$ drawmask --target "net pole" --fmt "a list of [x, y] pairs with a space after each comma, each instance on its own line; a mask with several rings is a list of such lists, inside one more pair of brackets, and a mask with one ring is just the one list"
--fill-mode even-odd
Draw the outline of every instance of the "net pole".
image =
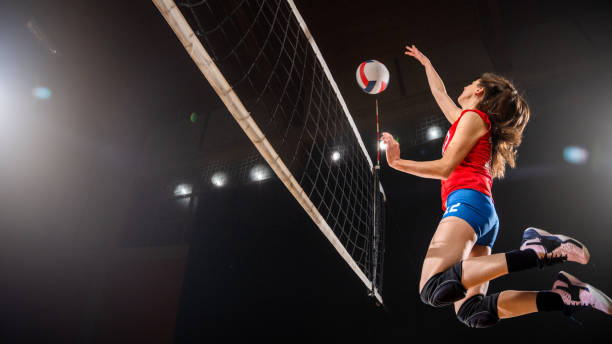
[[379, 249], [378, 251], [379, 239], [378, 235], [380, 227], [380, 203], [379, 201], [380, 197], [379, 193], [380, 177], [380, 136], [379, 113], [378, 99], [376, 99], [376, 119], [377, 141], [377, 159], [376, 164], [373, 169], [374, 178], [373, 193], [374, 191], [373, 198], [374, 203], [373, 212], [373, 222], [372, 245], [372, 266], [371, 270], [372, 282], [371, 296], [375, 295], [377, 291], [377, 282], [378, 278], [377, 273], [378, 259]]
[[372, 270], [371, 268], [372, 283], [371, 296], [375, 296], [378, 292], [377, 288], [378, 278], [378, 271], [379, 241], [379, 233], [381, 221], [380, 220], [381, 213], [380, 194], [379, 194], [380, 166], [376, 165], [374, 168], [374, 203], [373, 218], [372, 249]]
[[377, 140], [377, 165], [380, 166], [380, 135], [379, 116], [379, 112], [378, 99], [376, 99], [376, 120]]
[[[262, 156], [294, 197], [341, 256], [362, 281], [367, 289], [372, 289], [372, 283], [353, 259], [295, 178], [267, 139], [246, 108], [218, 68], [182, 14], [173, 0], [152, 0], [155, 5], [179, 39], [185, 49], [227, 108]], [[383, 304], [382, 297], [375, 289], [374, 296]], [[365, 149], [359, 135], [356, 135], [363, 149]], [[287, 0], [296, 12], [295, 6], [291, 0]], [[365, 154], [371, 166], [372, 166], [369, 156]], [[349, 117], [351, 124], [356, 131], [354, 124]], [[326, 73], [330, 73], [325, 64]], [[347, 107], [342, 99], [343, 107]], [[334, 82], [333, 87], [337, 90]], [[311, 38], [308, 33], [307, 37]]]

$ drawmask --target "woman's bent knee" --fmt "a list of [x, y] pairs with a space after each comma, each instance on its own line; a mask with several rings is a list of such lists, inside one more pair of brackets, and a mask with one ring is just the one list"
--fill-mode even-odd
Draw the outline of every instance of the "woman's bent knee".
[[457, 318], [468, 327], [475, 328], [485, 328], [493, 326], [499, 321], [499, 318], [497, 310], [497, 300], [499, 296], [499, 293], [495, 293], [487, 296], [480, 294], [475, 295], [465, 301], [457, 312]]
[[462, 266], [461, 268], [462, 262], [459, 262], [447, 270], [432, 276], [424, 285], [420, 292], [420, 297], [423, 303], [436, 307], [441, 307], [449, 305], [465, 297], [466, 293], [466, 289], [461, 282]]

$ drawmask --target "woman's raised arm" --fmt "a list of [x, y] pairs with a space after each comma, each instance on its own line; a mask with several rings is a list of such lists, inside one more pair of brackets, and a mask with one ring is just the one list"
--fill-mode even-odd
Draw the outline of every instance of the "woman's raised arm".
[[448, 95], [443, 82], [428, 58], [423, 54], [413, 45], [411, 46], [406, 46], [405, 54], [413, 57], [419, 61], [425, 68], [426, 73], [431, 91], [438, 105], [441, 109], [447, 119], [451, 124], [456, 121], [460, 114], [461, 110]]

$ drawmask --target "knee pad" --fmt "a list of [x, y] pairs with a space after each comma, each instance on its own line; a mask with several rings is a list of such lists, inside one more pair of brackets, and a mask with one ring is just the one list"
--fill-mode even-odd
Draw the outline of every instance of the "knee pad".
[[459, 262], [447, 270], [433, 276], [427, 281], [422, 290], [420, 296], [423, 303], [436, 307], [442, 307], [453, 303], [465, 297], [466, 291], [461, 282], [462, 268], [462, 262]]
[[496, 293], [486, 296], [480, 294], [473, 296], [464, 302], [457, 313], [457, 318], [468, 327], [475, 328], [483, 328], [490, 327], [496, 324], [499, 320], [497, 309], [497, 300], [500, 293]]

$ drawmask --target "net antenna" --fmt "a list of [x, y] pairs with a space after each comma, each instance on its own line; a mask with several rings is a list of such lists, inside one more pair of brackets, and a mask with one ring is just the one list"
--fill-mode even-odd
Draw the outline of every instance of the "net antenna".
[[382, 271], [384, 252], [383, 212], [380, 204], [385, 198], [374, 167], [352, 118], [327, 65], [305, 23], [292, 0], [196, 0], [176, 4], [173, 0], [152, 0], [186, 50], [237, 122], [275, 173], [337, 251], [377, 300], [382, 304]]

